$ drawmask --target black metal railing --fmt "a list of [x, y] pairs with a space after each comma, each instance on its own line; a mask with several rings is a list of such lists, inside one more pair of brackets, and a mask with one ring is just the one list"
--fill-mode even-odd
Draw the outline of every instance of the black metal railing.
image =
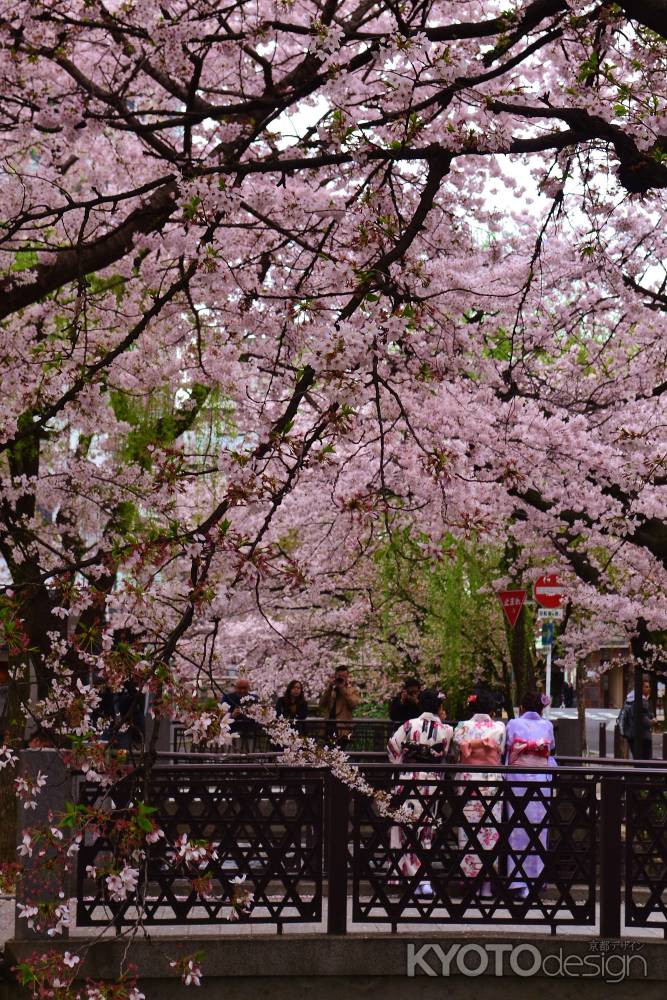
[[[412, 825], [401, 828], [381, 815], [372, 798], [353, 796], [350, 859], [352, 874], [352, 917], [355, 922], [389, 923], [393, 926], [430, 920], [443, 923], [545, 924], [553, 928], [561, 924], [583, 926], [596, 924], [596, 864], [598, 852], [596, 776], [577, 769], [557, 771], [551, 778], [526, 772], [520, 779], [509, 770], [495, 772], [492, 781], [484, 771], [479, 778], [462, 780], [454, 769], [439, 773], [436, 781], [401, 780], [393, 798], [397, 805], [406, 804], [419, 819]], [[395, 779], [383, 769], [382, 782], [388, 792]], [[375, 770], [372, 766], [364, 770], [369, 778]], [[429, 893], [421, 893], [426, 882]]]
[[[207, 765], [157, 768], [152, 777], [150, 800], [164, 837], [151, 846], [138, 891], [125, 900], [112, 900], [104, 876], [118, 851], [119, 830], [113, 819], [96, 835], [89, 835], [79, 849], [77, 888], [77, 922], [82, 926], [134, 923], [138, 919], [149, 926], [223, 923], [246, 916], [246, 893], [252, 891], [252, 921], [279, 924], [322, 920], [322, 901], [324, 813], [324, 783], [321, 773], [290, 768], [270, 769]], [[79, 800], [89, 806], [100, 802], [99, 788], [83, 783]], [[134, 795], [130, 784], [114, 793], [115, 806]], [[199, 848], [205, 844], [211, 848], [199, 857]]]
[[[281, 926], [291, 923], [319, 923], [331, 933], [344, 933], [350, 924], [384, 923], [393, 930], [404, 924], [530, 924], [555, 930], [562, 926], [595, 928], [602, 937], [618, 937], [623, 926], [658, 928], [667, 935], [667, 771], [661, 766], [645, 767], [607, 760], [598, 766], [582, 760], [551, 770], [467, 767], [464, 779], [457, 765], [433, 765], [425, 776], [409, 778], [400, 766], [366, 762], [360, 754], [360, 772], [383, 797], [372, 798], [341, 783], [323, 770], [287, 766], [276, 761], [157, 766], [147, 794], [165, 838], [152, 845], [135, 894], [125, 900], [112, 900], [104, 875], [121, 855], [118, 825], [111, 816], [107, 827], [87, 836], [78, 853], [78, 925], [129, 924], [139, 920], [147, 926], [224, 923], [233, 918]], [[178, 845], [185, 834], [188, 844], [211, 843], [214, 851], [189, 864]], [[82, 783], [79, 801], [91, 805], [101, 802], [98, 786]], [[113, 796], [117, 807], [135, 794], [130, 785]], [[396, 823], [396, 809], [409, 810], [411, 822]]]
[[626, 881], [625, 904], [625, 922], [628, 927], [659, 927], [667, 934], [667, 779], [664, 771], [652, 770], [647, 773], [635, 770], [625, 777], [625, 865]]

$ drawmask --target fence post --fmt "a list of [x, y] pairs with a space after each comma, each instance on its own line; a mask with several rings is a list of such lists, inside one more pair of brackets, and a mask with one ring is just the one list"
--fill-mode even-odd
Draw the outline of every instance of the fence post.
[[599, 743], [598, 754], [599, 758], [606, 758], [607, 754], [606, 749], [606, 736], [607, 730], [605, 722], [601, 722], [599, 726]]
[[[56, 749], [27, 749], [20, 753], [20, 775], [34, 780], [40, 771], [48, 781], [36, 797], [35, 810], [28, 809], [22, 802], [18, 803], [17, 841], [21, 844], [24, 828], [29, 827], [46, 827], [51, 825], [50, 815], [64, 812], [67, 802], [72, 796], [72, 782], [70, 773]], [[20, 940], [49, 939], [46, 930], [30, 930], [25, 919], [19, 918], [19, 908], [24, 904], [51, 904], [58, 901], [60, 892], [64, 892], [63, 905], [69, 906], [71, 878], [53, 862], [58, 856], [49, 846], [44, 857], [38, 857], [37, 853], [21, 858], [22, 866], [16, 889], [16, 924], [14, 938]], [[58, 937], [67, 937], [69, 932], [66, 925]]]
[[579, 729], [579, 720], [562, 717], [557, 720], [557, 726], [555, 726], [556, 750], [557, 756], [582, 758], [582, 746], [581, 735]]
[[349, 811], [350, 796], [348, 788], [332, 774], [328, 774], [326, 781], [327, 805], [325, 812], [327, 831], [328, 902], [327, 913], [327, 934], [345, 934], [347, 929], [348, 839]]
[[622, 745], [622, 739], [618, 723], [616, 723], [614, 727], [613, 736], [613, 757], [616, 759], [620, 759], [624, 757], [624, 749]]
[[600, 938], [619, 938], [621, 923], [621, 877], [623, 861], [623, 847], [621, 837], [621, 832], [623, 817], [623, 785], [620, 777], [601, 775], [600, 830], [600, 863], [599, 868], [600, 890]]

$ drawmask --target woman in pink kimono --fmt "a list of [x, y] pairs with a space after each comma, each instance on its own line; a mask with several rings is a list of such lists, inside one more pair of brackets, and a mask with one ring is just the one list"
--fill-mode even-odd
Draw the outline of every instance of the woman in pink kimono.
[[[458, 845], [461, 850], [472, 847], [476, 849], [465, 851], [461, 859], [461, 867], [464, 875], [471, 879], [478, 878], [483, 871], [486, 876], [481, 887], [481, 896], [491, 896], [488, 865], [484, 865], [480, 853], [494, 851], [500, 836], [498, 826], [502, 818], [502, 800], [497, 786], [484, 785], [484, 780], [497, 782], [502, 777], [498, 772], [468, 771], [463, 770], [456, 774], [457, 781], [474, 783], [459, 786], [456, 791], [466, 799], [462, 812], [469, 826], [460, 826], [458, 832]], [[493, 719], [493, 699], [489, 693], [483, 691], [469, 698], [468, 703], [474, 712], [470, 719], [459, 723], [454, 733], [454, 741], [459, 751], [461, 764], [496, 766], [500, 764], [505, 742], [505, 728], [503, 723]], [[497, 797], [497, 801], [488, 809], [488, 800]]]
[[[440, 775], [426, 770], [429, 763], [439, 763], [443, 761], [450, 745], [453, 729], [444, 722], [445, 717], [444, 696], [433, 689], [423, 691], [420, 700], [422, 711], [418, 717], [404, 722], [390, 739], [388, 745], [388, 754], [391, 762], [412, 765], [412, 769], [401, 774], [401, 779], [422, 782], [418, 787], [418, 794], [425, 799], [434, 793]], [[403, 826], [392, 826], [390, 837], [390, 847], [395, 850], [408, 846], [397, 863], [401, 874], [406, 877], [412, 877], [418, 873], [422, 863], [415, 851], [410, 849], [411, 838]], [[401, 804], [411, 811], [416, 827], [416, 832], [411, 831], [424, 850], [430, 850], [432, 843], [434, 809], [429, 809], [424, 816], [424, 807], [420, 798], [409, 798]], [[418, 895], [430, 896], [434, 893], [429, 880], [422, 880], [415, 890]], [[400, 794], [404, 789], [400, 785], [396, 790]]]
[[[508, 874], [510, 878], [509, 887], [523, 900], [529, 896], [530, 889], [540, 885], [548, 843], [547, 804], [551, 794], [551, 775], [547, 773], [526, 773], [522, 774], [506, 774], [506, 779], [512, 783], [509, 789], [507, 813], [510, 820], [516, 813], [515, 825], [509, 835]], [[508, 722], [506, 745], [507, 763], [514, 767], [527, 767], [556, 766], [552, 755], [555, 746], [553, 727], [550, 721], [542, 719], [543, 704], [540, 694], [527, 692], [521, 700], [521, 716]], [[520, 807], [515, 799], [526, 796]]]

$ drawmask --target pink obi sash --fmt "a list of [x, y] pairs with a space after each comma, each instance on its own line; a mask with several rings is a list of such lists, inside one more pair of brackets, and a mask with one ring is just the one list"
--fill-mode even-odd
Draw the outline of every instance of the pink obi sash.
[[471, 749], [470, 744], [464, 741], [460, 743], [461, 759], [469, 764], [480, 765], [486, 764], [495, 766], [500, 763], [500, 751], [497, 741], [490, 736], [484, 738], [482, 742], [482, 746]]

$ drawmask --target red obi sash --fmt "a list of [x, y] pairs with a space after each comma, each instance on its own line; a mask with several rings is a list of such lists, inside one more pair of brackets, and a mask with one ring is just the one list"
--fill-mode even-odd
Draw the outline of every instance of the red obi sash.
[[513, 743], [510, 749], [509, 758], [509, 764], [513, 765], [520, 760], [525, 764], [529, 763], [528, 758], [533, 758], [538, 766], [546, 760], [550, 754], [550, 744], [546, 739], [529, 740], [518, 738]]

